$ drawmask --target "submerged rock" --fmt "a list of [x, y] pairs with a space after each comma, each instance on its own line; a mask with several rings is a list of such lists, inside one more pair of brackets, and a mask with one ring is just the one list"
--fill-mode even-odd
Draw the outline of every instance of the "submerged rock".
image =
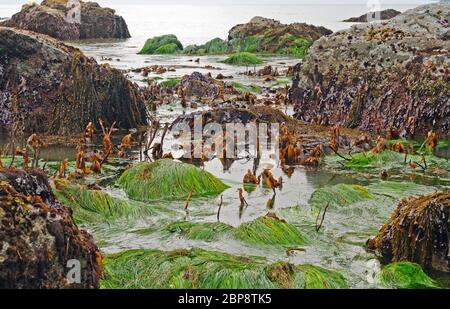
[[364, 14], [358, 17], [353, 17], [343, 20], [343, 22], [368, 22], [368, 14], [370, 18], [376, 19], [379, 15], [380, 20], [386, 20], [391, 19], [395, 17], [400, 14], [402, 13], [394, 9], [386, 9], [381, 11], [371, 12]]
[[145, 104], [147, 93], [136, 85], [127, 80], [121, 71], [112, 68], [107, 65], [98, 65], [94, 59], [87, 57], [77, 49], [66, 45], [52, 38], [23, 30], [0, 27], [0, 107], [0, 127], [13, 130], [16, 135], [38, 132], [56, 135], [74, 135], [83, 131], [87, 123], [92, 122], [97, 123], [98, 117], [109, 123], [117, 121], [117, 126], [123, 128], [132, 128], [147, 124], [147, 113]]
[[448, 51], [450, 47], [448, 26], [449, 14], [449, 3], [441, 3], [422, 6], [408, 11], [386, 22], [381, 23], [356, 25], [351, 28], [317, 40], [310, 49], [305, 62], [295, 67], [295, 74], [289, 96], [295, 107], [296, 117], [309, 122], [320, 116], [328, 119], [331, 124], [338, 124], [373, 132], [384, 133], [391, 129], [396, 129], [404, 135], [414, 136], [425, 136], [431, 128], [441, 136], [450, 137], [450, 115], [448, 70], [449, 62]]
[[368, 248], [375, 251], [381, 258], [381, 261], [386, 264], [391, 262], [408, 261], [419, 264], [427, 271], [433, 270], [445, 272], [450, 272], [450, 258], [449, 254], [450, 246], [450, 191], [417, 197], [412, 197], [401, 201], [393, 213], [388, 223], [383, 226], [376, 237], [368, 241]]
[[184, 201], [191, 192], [193, 197], [217, 195], [227, 188], [225, 184], [210, 173], [190, 164], [181, 163], [167, 159], [163, 159], [150, 163], [141, 163], [127, 170], [119, 179], [118, 183], [131, 199], [143, 201], [149, 201], [161, 199], [170, 200], [179, 200]]
[[97, 3], [80, 1], [80, 7], [69, 0], [44, 0], [41, 5], [34, 3], [23, 5], [22, 10], [18, 13], [12, 16], [10, 19], [0, 23], [0, 26], [13, 27], [32, 31], [48, 35], [58, 39], [69, 40], [101, 38], [129, 38], [130, 36], [126, 22], [122, 17], [115, 14], [115, 10], [108, 8], [102, 8]]
[[[71, 210], [56, 200], [52, 192], [46, 176], [42, 172], [36, 171], [10, 170], [1, 170], [0, 175], [0, 288], [98, 288], [101, 271], [101, 255], [90, 234], [83, 230], [79, 230], [73, 220]], [[70, 261], [79, 261], [81, 274], [79, 283], [70, 283], [69, 278], [76, 279], [76, 275], [72, 278], [68, 272], [75, 266]]]
[[229, 44], [232, 45], [234, 50], [238, 52], [249, 52], [254, 53], [259, 52], [276, 53], [304, 57], [310, 44], [322, 36], [331, 34], [333, 32], [323, 27], [318, 27], [302, 23], [295, 23], [287, 25], [283, 24], [279, 21], [262, 17], [254, 17], [247, 23], [234, 26], [229, 32], [228, 37]]

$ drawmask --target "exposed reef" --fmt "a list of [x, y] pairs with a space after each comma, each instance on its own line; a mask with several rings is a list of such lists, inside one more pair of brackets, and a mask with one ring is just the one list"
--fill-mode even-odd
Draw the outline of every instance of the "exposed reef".
[[450, 117], [449, 48], [450, 50], [448, 23], [449, 17], [449, 3], [443, 3], [423, 6], [410, 10], [384, 23], [354, 25], [351, 28], [317, 40], [310, 49], [304, 63], [298, 64], [295, 68], [295, 74], [289, 97], [295, 105], [295, 116], [308, 122], [331, 124], [338, 124], [371, 132], [384, 134], [390, 129], [397, 129], [404, 136], [424, 137], [431, 128], [440, 135], [448, 138], [450, 134]]
[[109, 123], [117, 122], [117, 127], [124, 128], [132, 128], [147, 124], [147, 113], [146, 109], [147, 95], [146, 88], [140, 88], [126, 78], [122, 72], [107, 65], [98, 65], [95, 60], [86, 56], [79, 50], [64, 44], [50, 37], [23, 30], [4, 27], [0, 27], [0, 107], [0, 127], [13, 131], [15, 135], [30, 134], [36, 132], [57, 135], [68, 135], [72, 136], [83, 131], [87, 123], [92, 122], [97, 123], [98, 117]]
[[130, 36], [126, 22], [122, 17], [115, 14], [115, 10], [108, 8], [103, 8], [94, 2], [84, 2], [80, 1], [79, 7], [73, 1], [65, 0], [44, 0], [40, 5], [36, 3], [22, 5], [22, 10], [14, 15], [9, 19], [0, 23], [1, 26], [18, 28], [48, 35], [58, 39], [67, 40], [89, 39], [100, 38], [129, 38]]

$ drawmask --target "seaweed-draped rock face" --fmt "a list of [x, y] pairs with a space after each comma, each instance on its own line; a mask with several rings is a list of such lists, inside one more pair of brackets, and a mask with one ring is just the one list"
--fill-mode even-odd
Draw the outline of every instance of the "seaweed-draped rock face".
[[287, 25], [283, 24], [279, 21], [262, 17], [253, 17], [249, 23], [237, 25], [229, 31], [228, 38], [229, 44], [233, 45], [233, 50], [240, 52], [248, 52], [252, 53], [261, 52], [287, 54], [294, 56], [304, 57], [310, 44], [322, 36], [331, 34], [333, 32], [323, 27], [318, 27], [302, 23], [295, 23]]
[[190, 164], [181, 163], [167, 159], [163, 159], [152, 163], [140, 163], [124, 172], [119, 180], [119, 184], [127, 194], [129, 198], [142, 201], [162, 200], [185, 200], [191, 191], [193, 197], [208, 196], [218, 195], [228, 187], [225, 184], [210, 173]]
[[82, 131], [88, 122], [97, 123], [98, 117], [109, 123], [116, 121], [119, 128], [132, 128], [147, 124], [147, 112], [145, 103], [149, 93], [127, 80], [121, 71], [112, 68], [107, 65], [98, 65], [94, 59], [87, 57], [77, 49], [66, 45], [50, 37], [12, 28], [0, 27], [0, 127], [13, 130], [16, 135], [38, 132], [56, 135], [75, 135]]
[[155, 37], [148, 39], [139, 53], [140, 54], [173, 54], [182, 50], [183, 50], [183, 46], [176, 36], [172, 34], [167, 34], [169, 35], [164, 35]]
[[10, 19], [0, 23], [1, 26], [13, 27], [32, 31], [48, 35], [58, 39], [67, 40], [87, 39], [96, 38], [129, 38], [130, 36], [126, 22], [122, 17], [115, 14], [115, 10], [108, 8], [102, 8], [97, 3], [65, 0], [45, 0], [40, 5], [35, 3], [23, 5], [22, 10]]
[[296, 72], [290, 92], [290, 99], [295, 105], [295, 117], [308, 121], [321, 118], [332, 124], [338, 124], [384, 134], [389, 128], [397, 129], [410, 136], [423, 136], [431, 129], [448, 138], [450, 134], [450, 84], [448, 78], [448, 69], [450, 62], [449, 52], [450, 47], [448, 22], [450, 5], [446, 3], [421, 6], [405, 12], [386, 22], [355, 25], [350, 28], [319, 39], [311, 47], [304, 63], [296, 65]]
[[368, 248], [377, 252], [381, 257], [382, 262], [386, 263], [402, 261], [408, 261], [420, 264], [426, 270], [434, 270], [446, 272], [450, 272], [450, 258], [449, 254], [450, 246], [450, 191], [439, 193], [435, 193], [419, 197], [412, 197], [401, 201], [393, 213], [389, 222], [382, 227], [379, 233], [375, 238], [368, 241]]
[[[71, 210], [57, 201], [53, 195], [45, 174], [39, 171], [3, 170], [0, 174], [0, 288], [98, 288], [101, 271], [101, 255], [90, 234], [83, 230], [79, 230], [72, 218]], [[80, 265], [79, 281], [75, 272], [72, 277], [70, 271]]]

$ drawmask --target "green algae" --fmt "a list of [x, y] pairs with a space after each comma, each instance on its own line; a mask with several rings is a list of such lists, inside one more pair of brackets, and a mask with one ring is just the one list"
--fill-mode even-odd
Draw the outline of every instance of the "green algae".
[[121, 187], [131, 199], [143, 201], [149, 201], [162, 199], [165, 200], [185, 200], [191, 191], [193, 192], [192, 197], [209, 196], [217, 195], [229, 187], [212, 174], [193, 165], [178, 162], [168, 159], [163, 159], [150, 163], [140, 163], [125, 171], [119, 179], [118, 183]]
[[236, 228], [220, 222], [188, 222], [184, 221], [171, 223], [162, 231], [168, 235], [177, 234], [191, 240], [197, 240], [214, 241], [225, 235], [234, 238], [250, 245], [265, 246], [279, 246], [286, 247], [306, 244], [307, 240], [294, 225], [288, 223], [283, 220], [265, 216], [243, 224]]
[[140, 54], [156, 54], [161, 53], [163, 54], [172, 53], [183, 50], [183, 46], [174, 34], [170, 34], [168, 35], [158, 36], [147, 40], [143, 47], [139, 53]]
[[221, 235], [225, 234], [230, 233], [233, 227], [223, 223], [217, 222], [209, 223], [196, 223], [183, 221], [181, 222], [175, 222], [168, 225], [163, 231], [169, 234], [173, 234], [176, 233], [191, 240], [198, 240], [213, 241], [218, 239]]
[[238, 82], [232, 82], [231, 85], [241, 93], [249, 93], [260, 94], [262, 93], [262, 89], [260, 86], [252, 84], [248, 86]]
[[316, 213], [325, 208], [329, 203], [329, 208], [332, 208], [346, 206], [360, 201], [372, 199], [373, 195], [369, 191], [368, 189], [360, 185], [338, 184], [333, 186], [326, 186], [319, 189], [314, 192], [311, 196], [309, 203], [313, 212]]
[[234, 65], [247, 66], [258, 65], [263, 63], [264, 61], [253, 54], [248, 52], [239, 52], [231, 55], [222, 62], [224, 63]]
[[168, 252], [156, 250], [132, 250], [106, 256], [104, 266], [104, 273], [101, 283], [101, 288], [166, 288], [233, 289], [250, 289], [301, 288], [326, 288], [337, 287], [342, 288], [346, 287], [345, 279], [335, 271], [322, 269], [318, 267], [306, 265], [298, 266], [282, 262], [268, 264], [265, 258], [236, 256], [225, 253], [195, 249], [189, 250], [182, 249]]
[[106, 192], [95, 190], [88, 190], [86, 187], [78, 185], [68, 185], [58, 190], [54, 190], [55, 195], [61, 202], [70, 207], [73, 211], [73, 215], [77, 223], [112, 222], [122, 219], [138, 219], [144, 216], [150, 216], [160, 214], [162, 210], [158, 207], [154, 207], [140, 202], [113, 197]]
[[222, 54], [226, 54], [230, 51], [230, 47], [227, 42], [219, 38], [215, 38], [211, 40], [202, 45], [190, 45], [186, 47], [183, 51], [183, 53], [191, 55], [206, 55], [208, 54], [213, 55]]
[[387, 265], [382, 268], [380, 277], [381, 283], [384, 287], [388, 288], [411, 289], [420, 289], [439, 288], [438, 283], [427, 275], [418, 264], [407, 262], [398, 262]]
[[283, 220], [265, 216], [250, 222], [241, 224], [234, 232], [233, 234], [235, 238], [247, 243], [255, 245], [268, 245], [289, 246], [302, 245], [308, 242], [306, 239], [294, 225], [288, 223]]
[[178, 45], [174, 43], [168, 43], [170, 44], [165, 44], [157, 48], [154, 52], [154, 54], [173, 54], [180, 50]]
[[277, 53], [297, 58], [301, 58], [302, 59], [306, 57], [308, 53], [308, 51], [313, 42], [311, 40], [304, 38], [295, 38], [295, 36], [291, 36], [288, 40], [292, 40], [292, 43], [288, 44], [290, 43], [282, 44], [287, 46], [277, 51]]
[[180, 84], [180, 79], [176, 78], [172, 78], [165, 80], [159, 83], [162, 87], [171, 88], [175, 87]]

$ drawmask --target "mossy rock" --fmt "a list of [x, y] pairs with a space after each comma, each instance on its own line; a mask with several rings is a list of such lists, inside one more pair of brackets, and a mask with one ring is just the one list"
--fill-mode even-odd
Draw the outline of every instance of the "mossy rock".
[[233, 234], [235, 238], [247, 243], [255, 245], [265, 245], [290, 246], [302, 245], [308, 242], [296, 227], [280, 219], [264, 216], [250, 222], [241, 224], [238, 228], [234, 230]]
[[[159, 214], [163, 211], [161, 207], [151, 206], [140, 202], [113, 197], [106, 192], [97, 190], [90, 190], [83, 186], [69, 184], [54, 191], [55, 195], [61, 202], [70, 207], [73, 211], [73, 216], [77, 223], [83, 224], [87, 223], [106, 222], [110, 223], [122, 219], [130, 220], [142, 218], [142, 216], [151, 216]], [[167, 213], [169, 210], [163, 210]]]
[[212, 174], [193, 165], [174, 161], [169, 159], [163, 159], [150, 163], [140, 163], [125, 171], [119, 179], [118, 183], [121, 187], [131, 199], [142, 201], [165, 200], [185, 200], [191, 191], [193, 191], [192, 197], [214, 196], [219, 194], [229, 187]]
[[260, 86], [252, 84], [248, 86], [238, 82], [232, 82], [231, 85], [241, 93], [249, 93], [260, 94], [262, 93], [262, 89]]
[[264, 61], [255, 55], [251, 53], [245, 52], [239, 52], [230, 56], [223, 61], [223, 63], [232, 65], [247, 66], [261, 65]]
[[[226, 289], [263, 289], [286, 288], [327, 288], [336, 287], [343, 288], [347, 286], [343, 277], [334, 271], [307, 265], [298, 266], [282, 262], [268, 264], [264, 258], [256, 257], [245, 257], [232, 255], [225, 253], [195, 249], [189, 250], [182, 249], [168, 252], [156, 250], [133, 250], [105, 256], [104, 275], [101, 284], [102, 288], [124, 288], [128, 289], [143, 288], [173, 288]], [[315, 272], [315, 277], [311, 276], [311, 269], [320, 270]]]
[[418, 264], [407, 262], [398, 262], [387, 265], [382, 268], [380, 277], [381, 283], [384, 287], [388, 288], [411, 289], [422, 289], [439, 288], [438, 283], [427, 275]]
[[183, 50], [183, 46], [176, 36], [172, 34], [167, 34], [169, 35], [158, 36], [147, 40], [144, 46], [138, 54], [172, 54], [179, 51]]
[[220, 54], [226, 54], [230, 51], [230, 47], [227, 42], [219, 38], [215, 38], [211, 40], [202, 45], [190, 45], [185, 48], [183, 52], [183, 53], [191, 55]]

